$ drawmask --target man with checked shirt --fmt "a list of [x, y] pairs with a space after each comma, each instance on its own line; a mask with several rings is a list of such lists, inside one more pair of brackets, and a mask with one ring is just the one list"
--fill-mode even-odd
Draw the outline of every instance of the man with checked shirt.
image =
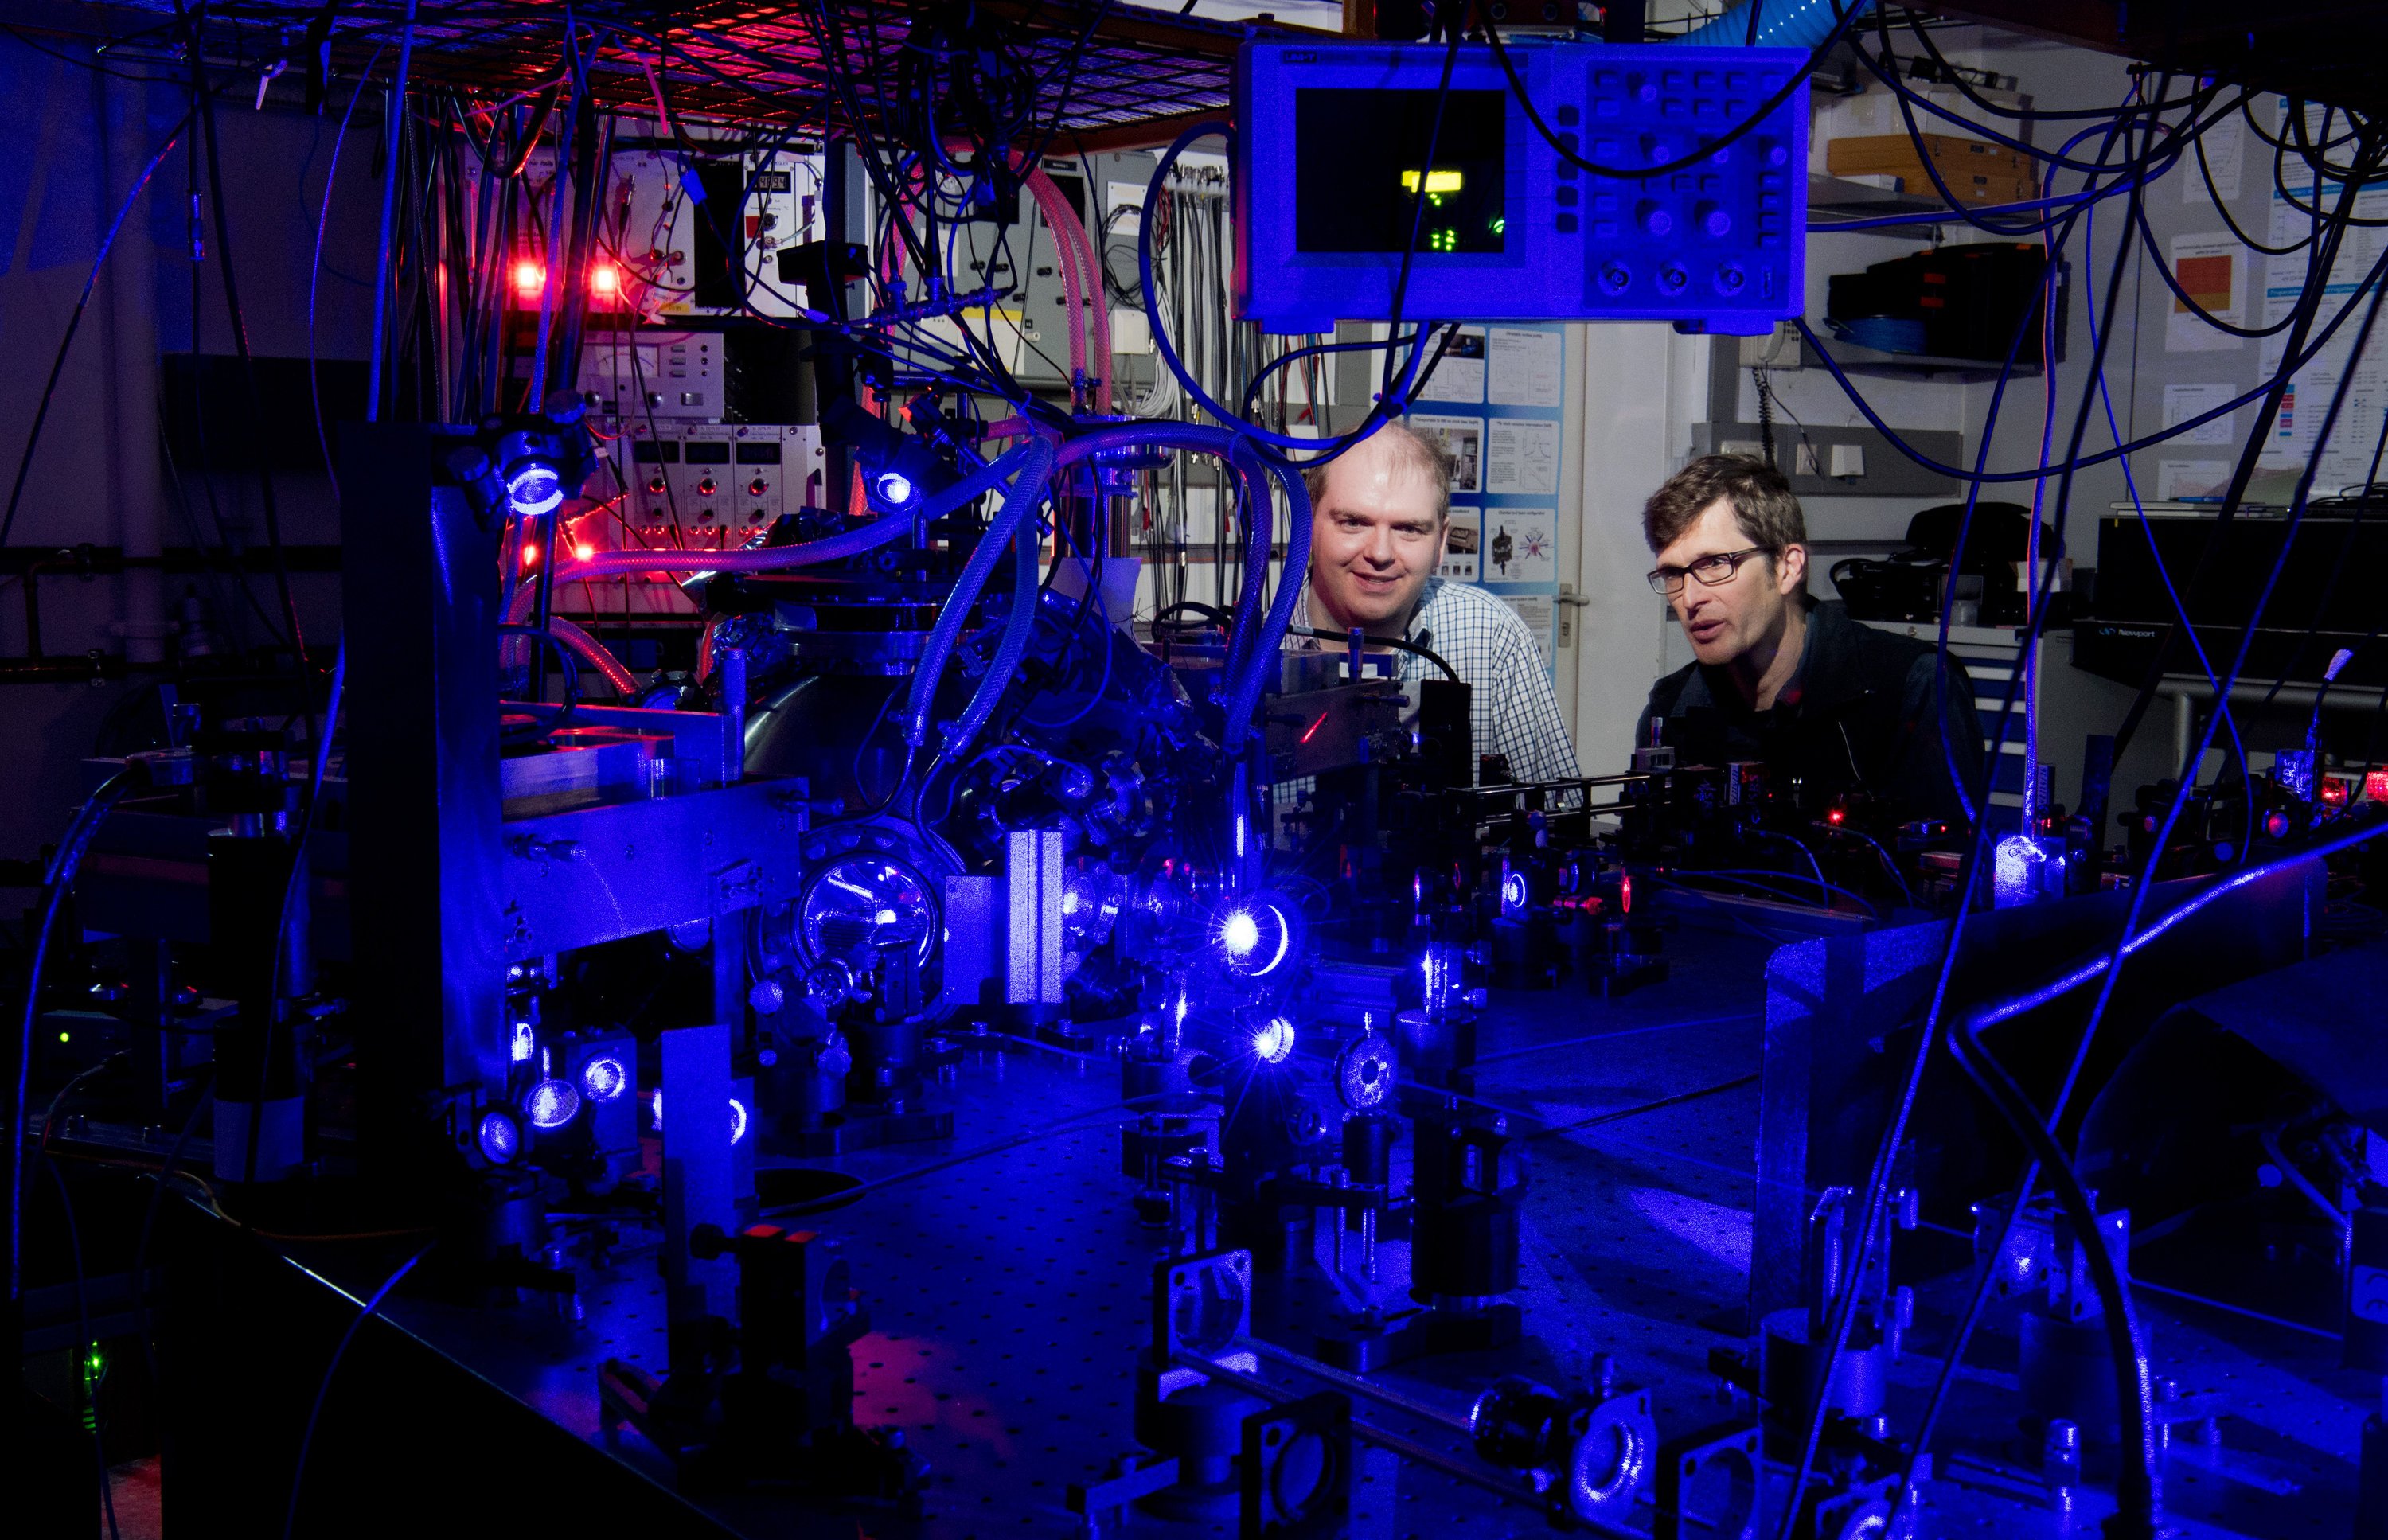
[[[1512, 777], [1524, 782], [1568, 778], [1580, 774], [1573, 748], [1533, 637], [1511, 607], [1483, 588], [1434, 576], [1449, 529], [1450, 464], [1442, 448], [1398, 423], [1389, 423], [1353, 449], [1304, 475], [1314, 511], [1308, 584], [1291, 624], [1345, 634], [1356, 627], [1371, 637], [1404, 640], [1432, 650], [1471, 687], [1472, 736], [1476, 756], [1504, 755]], [[1430, 662], [1414, 653], [1400, 653], [1397, 675], [1405, 680], [1439, 675]]]

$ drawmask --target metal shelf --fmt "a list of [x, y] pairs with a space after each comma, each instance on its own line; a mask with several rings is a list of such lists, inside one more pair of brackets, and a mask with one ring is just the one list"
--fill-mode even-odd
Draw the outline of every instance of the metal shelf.
[[[819, 0], [809, 4], [700, 0], [665, 11], [639, 0], [578, 0], [571, 12], [584, 37], [603, 44], [585, 69], [601, 110], [653, 117], [655, 96], [647, 69], [654, 67], [672, 113], [742, 123], [828, 130], [854, 126], [846, 82], [869, 129], [883, 133], [896, 106], [891, 83], [916, 26], [944, 12], [929, 0]], [[1077, 0], [979, 0], [978, 11], [1000, 22], [1008, 53], [1036, 82], [1038, 131], [1058, 124], [1049, 148], [1059, 154], [1162, 143], [1191, 122], [1226, 114], [1235, 51], [1244, 37], [1326, 35], [1289, 24], [1218, 23], [1157, 10]], [[564, 0], [520, 0], [497, 7], [472, 0], [421, 0], [414, 28], [410, 81], [499, 95], [544, 91], [563, 71]], [[205, 11], [205, 44], [210, 56], [308, 68], [313, 46], [304, 31], [322, 7], [265, 0], [225, 0]], [[359, 0], [340, 6], [330, 42], [336, 73], [387, 82], [394, 72], [408, 16], [405, 0]], [[158, 19], [166, 0], [137, 0], [134, 6], [82, 6], [46, 30], [73, 32], [138, 53], [176, 46]]]
[[[1832, 360], [1845, 371], [1866, 372], [1943, 374], [1973, 379], [1994, 379], [2001, 372], [2001, 365], [1994, 361], [1883, 351], [1837, 341], [1832, 347]], [[1826, 365], [1815, 347], [1801, 338], [1802, 367], [1819, 369]], [[2011, 373], [2013, 378], [2037, 377], [2041, 372], [2040, 365], [2017, 363]]]
[[[1846, 179], [1810, 174], [1809, 178], [1810, 234], [1831, 234], [1834, 219], [1855, 221], [1899, 214], [1945, 213], [1952, 221], [1962, 217], [1936, 196], [1883, 188]], [[1860, 229], [1849, 233], [1875, 235], [1930, 244], [1932, 225], [1919, 224]]]

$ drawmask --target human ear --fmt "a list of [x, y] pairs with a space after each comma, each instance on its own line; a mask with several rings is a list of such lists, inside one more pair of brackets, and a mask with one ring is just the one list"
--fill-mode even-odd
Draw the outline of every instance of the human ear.
[[1776, 559], [1776, 585], [1779, 593], [1786, 597], [1799, 591], [1805, 585], [1807, 551], [1803, 545], [1792, 544], [1784, 547]]

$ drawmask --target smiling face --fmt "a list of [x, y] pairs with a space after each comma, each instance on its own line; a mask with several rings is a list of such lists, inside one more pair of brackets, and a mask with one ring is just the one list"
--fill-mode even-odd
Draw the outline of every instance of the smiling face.
[[1443, 495], [1413, 456], [1400, 452], [1388, 429], [1328, 464], [1314, 499], [1310, 571], [1315, 625], [1339, 630], [1358, 626], [1373, 634], [1397, 635], [1413, 613], [1427, 581], [1441, 560], [1448, 524]]
[[[1775, 554], [1748, 557], [1723, 583], [1711, 587], [1690, 575], [1668, 600], [1700, 663], [1713, 666], [1733, 663], [1756, 651], [1769, 660], [1785, 632], [1791, 606], [1804, 587], [1806, 549], [1793, 543]], [[1696, 520], [1658, 555], [1658, 566], [1684, 571], [1705, 557], [1746, 550], [1758, 543], [1742, 526], [1730, 501], [1721, 497], [1704, 508]]]

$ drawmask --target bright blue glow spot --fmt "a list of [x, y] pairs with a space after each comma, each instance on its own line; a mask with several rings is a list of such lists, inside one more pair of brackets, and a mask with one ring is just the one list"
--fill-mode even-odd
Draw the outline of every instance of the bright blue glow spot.
[[746, 1133], [748, 1126], [748, 1113], [742, 1102], [732, 1097], [729, 1102], [730, 1118], [730, 1142], [734, 1145], [741, 1142]]
[[554, 469], [535, 462], [519, 470], [506, 485], [506, 493], [514, 512], [522, 518], [535, 518], [552, 511], [561, 504], [565, 496], [559, 474]]
[[604, 1104], [617, 1100], [628, 1089], [629, 1075], [619, 1058], [607, 1054], [592, 1058], [582, 1067], [579, 1079], [581, 1092], [592, 1103]]
[[1248, 911], [1239, 910], [1229, 913], [1222, 924], [1220, 937], [1222, 946], [1231, 957], [1240, 958], [1248, 956], [1257, 949], [1260, 941], [1260, 928], [1256, 916]]
[[566, 1082], [551, 1078], [536, 1082], [524, 1096], [522, 1104], [524, 1113], [533, 1126], [541, 1130], [553, 1130], [567, 1124], [579, 1111], [580, 1100], [578, 1093]]
[[1252, 1049], [1260, 1058], [1268, 1063], [1280, 1063], [1290, 1054], [1295, 1042], [1295, 1029], [1289, 1018], [1278, 1016], [1272, 1018], [1256, 1031], [1252, 1039]]
[[1514, 914], [1524, 911], [1528, 904], [1528, 883], [1523, 874], [1512, 872], [1504, 877], [1501, 888], [1501, 899], [1504, 910]]
[[2042, 884], [2040, 865], [2048, 858], [2036, 838], [2019, 833], [2001, 839], [1995, 850], [1993, 879], [1994, 907], [2003, 908], [2026, 903], [2039, 896]]
[[909, 477], [899, 472], [891, 470], [879, 473], [873, 480], [873, 492], [880, 502], [892, 509], [901, 510], [910, 505], [918, 497], [918, 488]]
[[483, 1155], [493, 1164], [502, 1165], [511, 1162], [520, 1148], [520, 1129], [514, 1117], [502, 1109], [492, 1109], [483, 1115], [477, 1126], [476, 1134], [478, 1145]]
[[510, 1050], [511, 1061], [517, 1064], [529, 1062], [535, 1050], [535, 1030], [531, 1022], [519, 1020], [514, 1024]]
[[663, 1102], [663, 1093], [660, 1087], [652, 1093], [652, 1111], [653, 1126], [655, 1131], [661, 1132], [664, 1127]]

